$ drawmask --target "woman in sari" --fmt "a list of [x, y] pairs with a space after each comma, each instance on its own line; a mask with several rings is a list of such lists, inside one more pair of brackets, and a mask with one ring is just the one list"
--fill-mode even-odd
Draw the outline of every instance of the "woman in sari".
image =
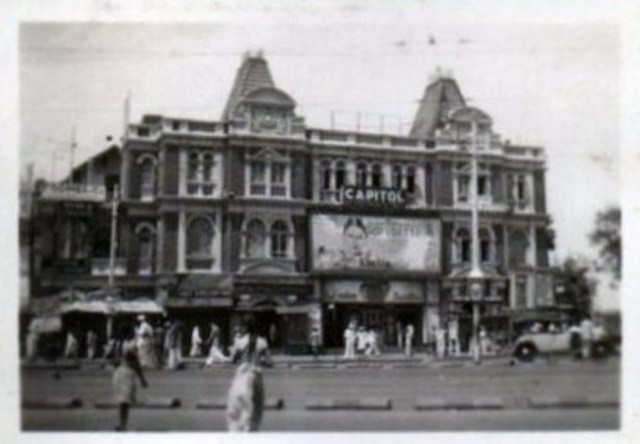
[[244, 333], [236, 342], [232, 352], [231, 361], [240, 364], [237, 369], [229, 391], [226, 414], [228, 430], [236, 432], [246, 432], [257, 431], [261, 422], [264, 405], [264, 385], [262, 371], [263, 366], [272, 366], [271, 358], [265, 337], [258, 336], [254, 318], [248, 315], [244, 320]]

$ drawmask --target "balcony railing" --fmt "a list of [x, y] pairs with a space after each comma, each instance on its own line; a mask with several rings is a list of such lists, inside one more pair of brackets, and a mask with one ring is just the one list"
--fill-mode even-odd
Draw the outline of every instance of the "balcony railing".
[[[109, 276], [109, 258], [94, 258], [91, 262], [91, 276]], [[122, 276], [126, 275], [126, 258], [116, 258], [114, 262], [114, 276]]]

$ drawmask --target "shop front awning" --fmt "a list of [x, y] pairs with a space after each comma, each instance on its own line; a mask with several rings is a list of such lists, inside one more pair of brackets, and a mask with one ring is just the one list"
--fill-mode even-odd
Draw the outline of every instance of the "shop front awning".
[[169, 298], [166, 304], [168, 308], [208, 308], [212, 307], [229, 308], [234, 304], [230, 297], [179, 297], [177, 298]]
[[164, 313], [163, 307], [153, 300], [147, 299], [137, 299], [139, 300], [109, 301], [76, 301], [62, 304], [60, 311], [63, 314], [72, 313], [101, 314], [105, 315], [112, 314], [116, 315], [121, 314], [155, 314], [159, 315]]
[[35, 333], [41, 334], [54, 333], [59, 333], [62, 329], [62, 321], [60, 316], [44, 316], [32, 319], [28, 329]]
[[305, 305], [300, 305], [302, 306], [284, 306], [276, 307], [275, 311], [276, 311], [277, 314], [285, 315], [296, 314], [308, 314], [309, 310], [309, 306]]

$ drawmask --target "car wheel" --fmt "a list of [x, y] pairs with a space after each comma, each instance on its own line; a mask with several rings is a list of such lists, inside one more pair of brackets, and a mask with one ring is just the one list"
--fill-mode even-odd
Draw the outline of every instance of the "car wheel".
[[532, 344], [524, 343], [526, 344], [520, 344], [517, 348], [515, 352], [516, 357], [520, 360], [524, 362], [530, 362], [534, 360], [537, 354], [537, 348]]

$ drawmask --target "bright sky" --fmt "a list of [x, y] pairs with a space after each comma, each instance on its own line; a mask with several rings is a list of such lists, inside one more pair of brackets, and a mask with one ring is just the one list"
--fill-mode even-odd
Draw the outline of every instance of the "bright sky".
[[620, 44], [619, 30], [613, 25], [573, 24], [481, 24], [472, 26], [418, 18], [399, 8], [385, 15], [354, 9], [348, 13], [357, 19], [347, 21], [323, 19], [319, 14], [316, 20], [290, 20], [285, 27], [280, 19], [243, 22], [234, 12], [208, 23], [170, 24], [81, 23], [70, 25], [33, 23], [21, 25], [19, 58], [20, 74], [21, 166], [35, 161], [37, 176], [61, 178], [69, 169], [69, 146], [72, 128], [76, 127], [76, 164], [105, 147], [107, 134], [118, 138], [123, 128], [123, 100], [129, 90], [132, 97], [132, 122], [147, 112], [214, 120], [220, 116], [244, 51], [263, 49], [277, 85], [292, 95], [309, 126], [329, 127], [332, 110], [339, 128], [355, 128], [356, 112], [362, 112], [363, 130], [379, 131], [382, 115], [386, 132], [407, 132], [427, 83], [437, 68], [452, 72], [468, 102], [493, 116], [495, 130], [514, 143], [544, 146], [548, 157], [547, 198], [557, 233], [557, 258], [572, 254], [593, 255], [587, 236], [597, 211], [619, 202], [619, 106]]

